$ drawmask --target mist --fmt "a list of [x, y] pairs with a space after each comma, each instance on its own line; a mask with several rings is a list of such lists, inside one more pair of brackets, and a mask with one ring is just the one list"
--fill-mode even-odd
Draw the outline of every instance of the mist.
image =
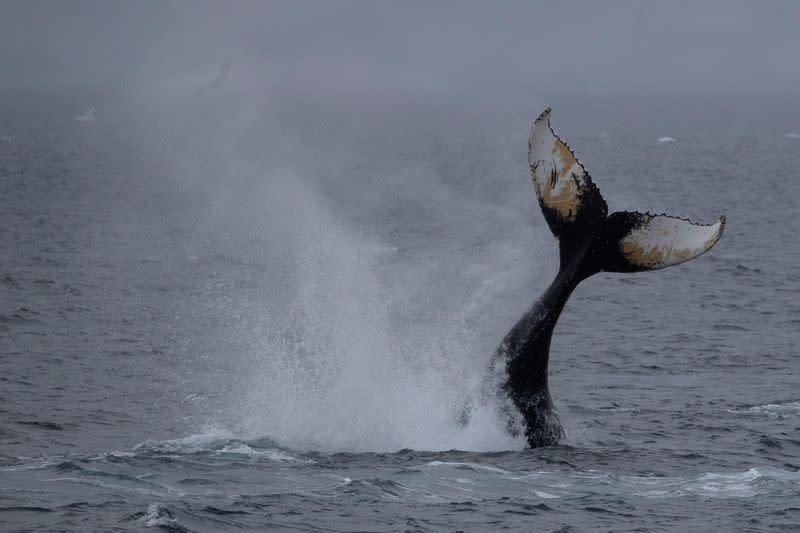
[[701, 91], [724, 92], [759, 91], [778, 93], [796, 90], [799, 82], [797, 25], [800, 21], [800, 9], [792, 2], [771, 2], [767, 5], [745, 2], [665, 2], [659, 3], [615, 2], [599, 5], [589, 2], [504, 2], [494, 6], [478, 2], [430, 3], [310, 2], [238, 2], [234, 7], [212, 2], [21, 2], [4, 2], [0, 22], [0, 87], [126, 87], [166, 77], [181, 77], [231, 61], [262, 71], [272, 84], [304, 90], [319, 88], [362, 91], [372, 89], [439, 90], [460, 93], [489, 88], [540, 87], [561, 91]]

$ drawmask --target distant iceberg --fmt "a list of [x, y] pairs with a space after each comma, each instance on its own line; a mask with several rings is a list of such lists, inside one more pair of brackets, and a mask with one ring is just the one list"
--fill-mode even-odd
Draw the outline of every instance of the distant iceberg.
[[666, 136], [658, 139], [657, 142], [662, 143], [669, 143], [676, 142], [676, 139], [672, 137]]
[[95, 108], [93, 107], [88, 109], [85, 113], [79, 116], [74, 119], [75, 121], [84, 122], [93, 122], [96, 120], [95, 113]]
[[785, 133], [784, 137], [787, 139], [800, 139], [800, 133], [794, 132], [787, 132], [789, 133]]

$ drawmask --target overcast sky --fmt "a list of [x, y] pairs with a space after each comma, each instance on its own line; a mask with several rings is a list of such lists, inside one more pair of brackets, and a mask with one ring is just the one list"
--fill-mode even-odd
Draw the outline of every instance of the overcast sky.
[[234, 65], [257, 65], [285, 84], [310, 83], [325, 86], [437, 90], [483, 88], [543, 83], [583, 90], [641, 89], [786, 92], [800, 89], [800, 3], [795, 1], [743, 2], [577, 2], [242, 2], [69, 0], [48, 2], [0, 0], [0, 87], [75, 86], [119, 86], [215, 68], [230, 58]]

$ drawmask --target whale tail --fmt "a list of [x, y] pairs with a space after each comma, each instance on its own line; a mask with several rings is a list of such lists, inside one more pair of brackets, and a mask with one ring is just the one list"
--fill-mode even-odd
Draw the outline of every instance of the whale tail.
[[716, 223], [705, 225], [676, 217], [624, 211], [608, 214], [607, 204], [585, 168], [579, 163], [571, 149], [554, 133], [549, 123], [550, 110], [548, 107], [535, 121], [529, 139], [529, 163], [534, 188], [547, 224], [559, 242], [562, 267], [574, 259], [579, 250], [590, 248], [583, 265], [583, 278], [598, 272], [635, 272], [658, 269], [683, 263], [708, 251], [721, 237], [725, 224], [724, 215]]

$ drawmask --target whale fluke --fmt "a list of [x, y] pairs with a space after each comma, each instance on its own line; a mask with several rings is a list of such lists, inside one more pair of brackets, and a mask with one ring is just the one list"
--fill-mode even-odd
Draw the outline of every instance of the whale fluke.
[[546, 221], [556, 238], [560, 239], [569, 233], [575, 227], [598, 225], [607, 214], [607, 205], [586, 169], [579, 163], [571, 149], [555, 134], [549, 124], [550, 108], [547, 108], [536, 120], [529, 136], [528, 148], [529, 162], [534, 189]]
[[501, 343], [492, 362], [492, 368], [506, 378], [497, 392], [508, 396], [521, 415], [524, 428], [520, 428], [512, 415], [505, 410], [509, 430], [513, 433], [524, 432], [531, 448], [556, 444], [564, 433], [552, 405], [547, 378], [550, 341], [557, 320], [570, 294], [581, 281], [599, 272], [638, 272], [659, 269], [683, 263], [708, 251], [721, 237], [725, 224], [724, 215], [715, 223], [706, 225], [673, 216], [623, 211], [609, 214], [607, 205], [590, 175], [577, 159], [569, 146], [554, 133], [549, 123], [550, 113], [549, 107], [535, 120], [528, 142], [529, 163], [534, 189], [546, 222], [559, 243], [560, 267], [556, 277], [542, 296], [511, 329]]
[[606, 237], [610, 242], [618, 242], [617, 246], [612, 246], [603, 261], [602, 271], [615, 272], [635, 272], [659, 269], [679, 264], [699, 256], [709, 250], [721, 237], [725, 224], [725, 217], [721, 216], [717, 222], [712, 224], [700, 224], [684, 219], [663, 214], [657, 215], [625, 211], [614, 213], [607, 218], [605, 231]]
[[607, 205], [599, 190], [567, 144], [554, 133], [549, 123], [550, 107], [535, 120], [529, 139], [529, 162], [534, 189], [545, 218], [551, 230], [560, 243], [562, 262], [570, 260], [576, 249], [593, 239], [601, 242], [593, 244], [591, 262], [596, 267], [586, 275], [601, 271], [614, 272], [634, 272], [658, 269], [679, 264], [705, 253], [720, 239], [725, 223], [724, 215], [716, 223], [707, 225], [672, 216], [623, 211], [608, 215]]

